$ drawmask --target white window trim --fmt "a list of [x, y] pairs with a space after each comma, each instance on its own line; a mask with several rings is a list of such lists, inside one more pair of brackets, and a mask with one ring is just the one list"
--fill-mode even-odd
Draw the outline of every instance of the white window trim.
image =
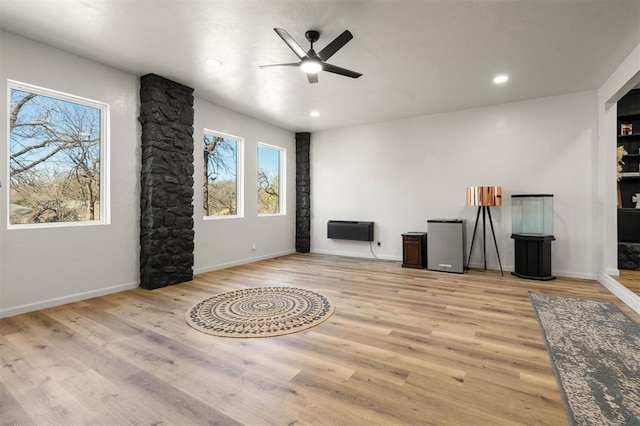
[[223, 220], [244, 218], [244, 148], [245, 142], [243, 137], [238, 136], [205, 128], [204, 127], [203, 136], [208, 134], [225, 138], [230, 138], [236, 140], [237, 144], [237, 150], [236, 154], [237, 158], [236, 171], [236, 198], [237, 215], [220, 215], [202, 216], [204, 220]]
[[[7, 97], [6, 134], [5, 139], [7, 143], [6, 154], [6, 180], [8, 187], [6, 191], [7, 209], [7, 230], [48, 228], [71, 227], [96, 226], [110, 224], [110, 117], [110, 104], [34, 85], [13, 80], [7, 78]], [[24, 91], [65, 101], [92, 107], [100, 110], [100, 161], [101, 165], [100, 176], [100, 193], [99, 220], [93, 220], [66, 222], [56, 222], [25, 224], [10, 224], [10, 217], [11, 199], [10, 194], [10, 152], [11, 148], [9, 122], [11, 111], [11, 89]]]
[[260, 217], [286, 216], [286, 148], [261, 142], [258, 142], [257, 149], [261, 147], [273, 149], [279, 151], [279, 213], [258, 213], [259, 218]]

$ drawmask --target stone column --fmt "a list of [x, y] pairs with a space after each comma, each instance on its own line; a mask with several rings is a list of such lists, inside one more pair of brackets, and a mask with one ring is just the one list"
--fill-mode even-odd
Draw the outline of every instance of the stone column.
[[635, 270], [640, 271], [640, 243], [628, 242], [618, 242], [618, 269], [624, 269]]
[[193, 204], [194, 144], [193, 140], [194, 102], [192, 89], [154, 74], [148, 74], [140, 78], [140, 122], [142, 126], [141, 146], [142, 150], [140, 220], [140, 287], [152, 289], [191, 280], [193, 276], [194, 253]]
[[296, 133], [296, 251], [302, 253], [308, 253], [310, 250], [310, 209], [311, 205], [310, 176], [310, 138], [311, 134], [308, 132]]

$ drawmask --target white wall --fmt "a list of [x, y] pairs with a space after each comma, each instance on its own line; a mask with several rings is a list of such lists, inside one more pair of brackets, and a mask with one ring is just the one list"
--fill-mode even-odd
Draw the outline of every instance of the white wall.
[[[140, 164], [139, 81], [138, 77], [0, 30], [0, 121], [3, 135], [0, 139], [0, 179], [3, 185], [0, 189], [0, 317], [8, 316], [137, 287], [139, 283], [139, 186]], [[196, 98], [195, 103], [194, 147], [195, 161], [195, 273], [293, 252], [295, 247], [295, 138], [294, 134]], [[108, 225], [37, 229], [7, 229], [8, 160], [7, 105], [7, 78], [103, 102], [110, 104], [111, 168], [111, 221]], [[245, 219], [202, 220], [202, 157], [201, 144], [204, 127], [244, 137], [246, 166]], [[256, 213], [256, 162], [258, 141], [283, 147], [287, 149], [287, 216], [258, 217]], [[257, 250], [251, 249], [254, 242]]]
[[[503, 208], [491, 208], [503, 267], [512, 271], [514, 261], [511, 234], [511, 194], [554, 193], [554, 223], [556, 240], [553, 244], [553, 272], [558, 275], [595, 278], [597, 271], [595, 228], [595, 157], [597, 150], [597, 92], [583, 92], [574, 94], [468, 110], [314, 133], [311, 140], [312, 252], [371, 256], [369, 243], [326, 239], [327, 220], [358, 220], [375, 222], [375, 239], [383, 244], [372, 247], [379, 258], [398, 260], [402, 258], [401, 233], [409, 231], [427, 231], [427, 218], [466, 218], [469, 245], [477, 209], [465, 206], [465, 187], [475, 185], [501, 185], [503, 189]], [[489, 268], [499, 269], [490, 239], [487, 244]], [[482, 262], [480, 241], [477, 240], [471, 264], [477, 266]]]
[[[0, 233], [2, 268], [0, 274], [0, 316], [6, 316], [138, 286], [139, 264], [138, 220], [139, 214], [139, 170], [138, 81], [136, 77], [96, 63], [6, 32], [1, 32], [0, 77], [0, 118], [3, 130], [0, 140], [0, 174], [3, 185], [0, 196]], [[111, 223], [107, 225], [38, 229], [7, 229], [8, 170], [7, 78], [103, 102], [110, 104], [111, 175]]]
[[[466, 185], [503, 185], [505, 206], [493, 210], [503, 267], [510, 269], [513, 264], [510, 209], [510, 194], [547, 192], [555, 194], [555, 241], [553, 245], [554, 274], [591, 277], [597, 272], [615, 272], [615, 206], [615, 181], [608, 181], [615, 142], [615, 121], [605, 103], [614, 102], [640, 78], [640, 44], [596, 93], [589, 92], [316, 133], [312, 134], [312, 251], [370, 257], [369, 244], [326, 239], [327, 220], [375, 220], [375, 237], [383, 245], [372, 249], [382, 258], [401, 260], [401, 232], [425, 230], [428, 218], [455, 217], [467, 219], [469, 241], [476, 210], [463, 206]], [[0, 122], [2, 126], [0, 144], [0, 306], [1, 317], [138, 286], [139, 161], [138, 78], [128, 74], [0, 30]], [[195, 272], [200, 272], [290, 252], [294, 250], [295, 222], [295, 158], [293, 134], [196, 98], [195, 135]], [[7, 78], [105, 102], [111, 104], [111, 221], [110, 225], [48, 229], [7, 230]], [[247, 196], [255, 191], [256, 146], [259, 141], [287, 148], [287, 217], [256, 217], [254, 197], [246, 196], [245, 219], [202, 220], [201, 159], [198, 142], [205, 127], [244, 137], [246, 142]], [[493, 249], [488, 246], [490, 268], [498, 268]], [[478, 244], [471, 263], [477, 266], [481, 260]]]
[[[195, 104], [194, 137], [195, 177], [194, 218], [195, 240], [195, 260], [194, 271], [198, 273], [294, 252], [295, 248], [295, 134], [197, 98]], [[203, 219], [203, 161], [202, 148], [203, 132], [205, 128], [244, 138], [244, 157], [245, 171], [244, 191], [245, 197], [244, 218]], [[286, 215], [257, 216], [257, 147], [259, 142], [286, 148]], [[252, 249], [254, 242], [256, 249]]]

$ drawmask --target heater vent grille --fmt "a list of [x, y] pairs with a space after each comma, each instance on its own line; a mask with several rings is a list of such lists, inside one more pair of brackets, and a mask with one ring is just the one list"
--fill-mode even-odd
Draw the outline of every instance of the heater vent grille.
[[341, 221], [329, 220], [327, 226], [327, 237], [333, 239], [340, 239], [362, 241], [374, 241], [374, 222], [350, 221]]

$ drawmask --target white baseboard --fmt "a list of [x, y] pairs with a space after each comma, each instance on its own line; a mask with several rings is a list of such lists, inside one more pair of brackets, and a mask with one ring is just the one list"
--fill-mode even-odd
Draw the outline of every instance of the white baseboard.
[[[552, 275], [560, 277], [593, 280], [597, 280], [598, 275], [594, 273], [588, 273], [567, 271], [557, 270], [552, 270]], [[472, 262], [470, 265], [470, 268], [475, 269], [483, 269], [485, 264]], [[488, 264], [486, 269], [499, 271], [500, 269], [499, 264]], [[512, 272], [514, 269], [513, 265], [503, 265], [502, 268], [504, 272]]]
[[594, 281], [598, 280], [598, 273], [585, 273], [581, 272], [563, 271], [552, 271], [552, 274], [559, 277], [572, 278], [590, 280], [594, 280]]
[[139, 282], [133, 282], [86, 292], [78, 293], [66, 296], [36, 302], [8, 308], [0, 309], [0, 318], [3, 318], [39, 310], [70, 303], [119, 292], [133, 289], [139, 287]]
[[[139, 287], [139, 282], [134, 282], [80, 293], [36, 302], [8, 308], [0, 309], [0, 318], [3, 318], [61, 305], [119, 292], [133, 289]], [[288, 250], [282, 252], [256, 257], [244, 259], [238, 261], [204, 267], [194, 270], [194, 275], [216, 270], [267, 259], [294, 253], [296, 250]]]
[[[375, 257], [369, 252], [351, 252], [327, 250], [313, 249], [310, 251], [313, 253], [340, 256], [362, 258], [368, 258], [372, 259]], [[554, 276], [582, 279], [594, 280], [598, 280], [598, 274], [594, 273], [587, 273], [567, 271], [552, 271]], [[380, 255], [376, 254], [375, 258], [383, 260], [401, 261], [403, 260], [401, 256], [396, 256]], [[472, 269], [484, 269], [484, 263], [471, 262], [469, 266]], [[499, 264], [487, 264], [487, 270], [501, 271]], [[513, 265], [503, 265], [502, 269], [505, 273], [513, 271], [514, 269]]]
[[621, 284], [609, 275], [603, 274], [602, 273], [598, 275], [598, 282], [599, 282], [612, 293], [633, 310], [639, 314], [640, 314], [640, 297]]
[[266, 255], [242, 259], [236, 261], [213, 265], [210, 265], [194, 269], [194, 275], [202, 274], [204, 273], [236, 266], [255, 262], [295, 253], [295, 248], [290, 250], [282, 251], [283, 252], [271, 253]]
[[607, 275], [618, 276], [620, 275], [620, 273], [619, 269], [610, 268], [605, 270], [607, 271], [605, 272]]
[[[484, 263], [469, 262], [468, 268], [473, 269], [484, 269]], [[487, 264], [487, 270], [491, 270], [500, 271], [500, 265], [498, 264]], [[502, 270], [505, 272], [509, 272], [513, 271], [513, 267], [510, 265], [502, 265]]]
[[[70, 295], [22, 305], [19, 306], [0, 309], [0, 318], [3, 318], [30, 312], [38, 310], [75, 302], [105, 295], [138, 288], [140, 283], [135, 282], [79, 293]], [[294, 253], [296, 250], [288, 250], [282, 252], [256, 257], [241, 260], [218, 265], [214, 265], [194, 270], [194, 274], [198, 274], [211, 271], [267, 259], [289, 254]]]
[[[83, 300], [91, 298], [133, 289], [139, 287], [138, 281], [75, 294], [2, 309], [0, 309], [0, 318], [3, 318]], [[554, 275], [566, 277], [597, 280], [632, 309], [640, 314], [640, 297], [626, 288], [608, 275], [570, 272], [564, 271], [553, 271]], [[248, 258], [236, 261], [194, 269], [194, 275], [227, 268], [295, 253], [294, 249], [284, 251], [256, 257]], [[326, 250], [311, 250], [312, 253], [361, 258], [374, 258], [371, 253], [334, 251]], [[383, 260], [402, 261], [402, 257], [377, 254], [375, 258]], [[483, 264], [472, 263], [471, 268], [484, 268]], [[499, 270], [499, 265], [487, 265], [488, 269]], [[513, 270], [511, 266], [502, 266], [505, 272]]]
[[323, 250], [311, 249], [311, 253], [323, 254], [328, 255], [348, 257], [375, 259], [383, 260], [398, 261], [402, 261], [402, 256], [393, 256], [377, 254], [373, 255], [370, 251], [368, 252], [349, 252], [341, 251]]

